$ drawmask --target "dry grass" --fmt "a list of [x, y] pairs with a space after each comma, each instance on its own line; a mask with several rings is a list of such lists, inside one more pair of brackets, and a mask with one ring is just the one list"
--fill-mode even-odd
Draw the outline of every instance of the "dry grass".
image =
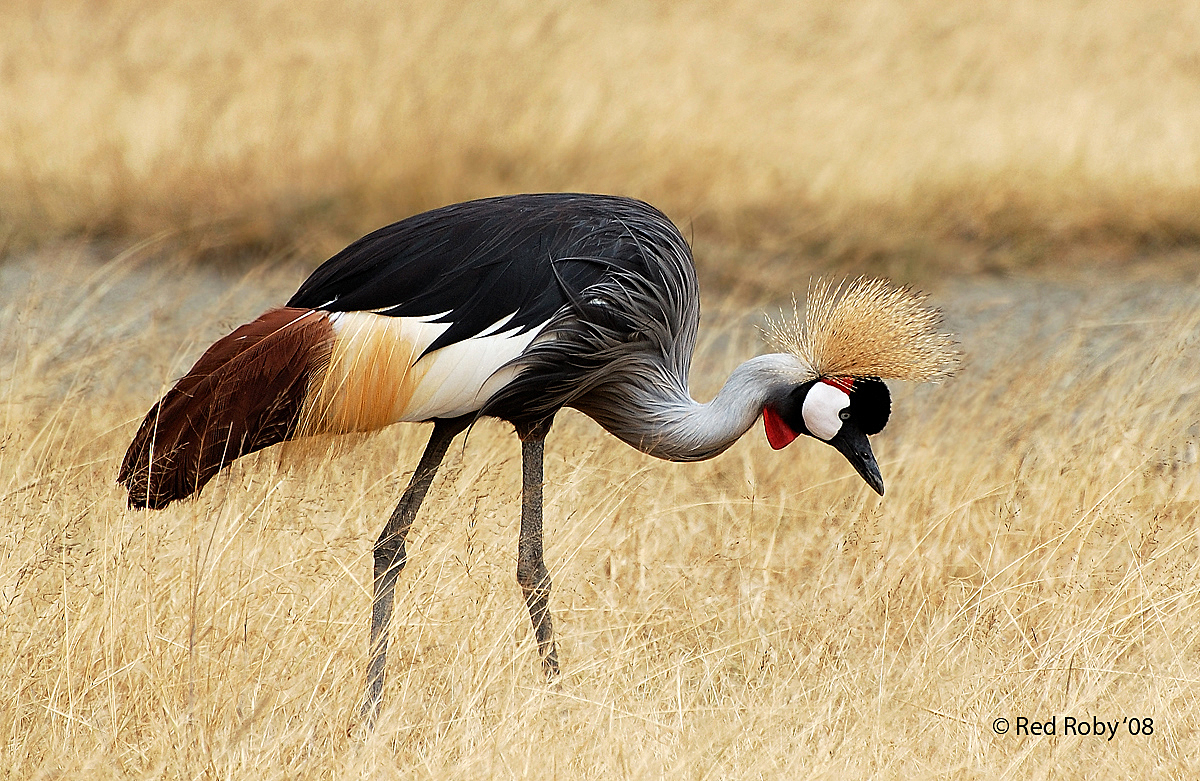
[[[0, 5], [0, 326], [0, 764], [12, 778], [395, 778], [1194, 777], [1200, 769], [1200, 561], [1197, 409], [1200, 317], [1194, 277], [937, 282], [932, 290], [969, 359], [957, 379], [939, 388], [897, 386], [894, 421], [875, 443], [889, 494], [878, 500], [835, 452], [809, 441], [774, 454], [757, 431], [713, 462], [674, 466], [640, 456], [577, 415], [564, 414], [547, 446], [547, 530], [564, 679], [544, 686], [515, 577], [519, 449], [501, 425], [482, 424], [452, 452], [411, 538], [412, 560], [401, 581], [386, 709], [376, 736], [348, 735], [364, 676], [371, 544], [415, 461], [426, 431], [401, 426], [328, 459], [248, 458], [193, 501], [154, 513], [128, 511], [113, 479], [126, 442], [153, 398], [215, 338], [288, 296], [305, 271], [267, 252], [265, 266], [205, 265], [142, 246], [112, 258], [89, 244], [20, 257], [11, 248], [75, 235], [176, 238], [200, 258], [208, 247], [285, 246], [319, 257], [366, 229], [436, 204], [497, 192], [575, 189], [633, 194], [659, 204], [698, 237], [705, 289], [779, 301], [784, 284], [802, 289], [812, 259], [913, 278], [939, 270], [1069, 261], [1195, 243], [1200, 235], [1200, 89], [1196, 3], [906, 2], [540, 3], [12, 1]], [[709, 396], [736, 362], [757, 350], [755, 324], [729, 300], [707, 300], [696, 395]], [[1154, 718], [1155, 734], [1106, 740], [1062, 735], [1064, 717]], [[993, 734], [993, 718], [1059, 718], [1056, 738]]]
[[0, 208], [3, 233], [15, 242], [100, 233], [142, 236], [181, 231], [202, 245], [295, 244], [318, 255], [375, 226], [430, 206], [497, 192], [572, 189], [626, 193], [659, 203], [681, 222], [735, 244], [801, 247], [824, 259], [963, 267], [1046, 261], [1047, 251], [1081, 240], [1119, 249], [1194, 243], [1200, 235], [1200, 63], [1194, 45], [1200, 7], [1191, 2], [1156, 2], [869, 0], [794, 3], [781, 0], [682, 3], [440, 2], [67, 0], [15, 0], [0, 7]]
[[[1196, 410], [1200, 356], [1195, 287], [1094, 277], [1080, 282], [956, 282], [933, 290], [970, 359], [956, 380], [939, 387], [897, 385], [894, 421], [875, 443], [889, 493], [879, 500], [832, 450], [808, 441], [772, 453], [757, 428], [726, 455], [698, 465], [668, 465], [637, 454], [577, 415], [564, 414], [548, 445], [548, 548], [564, 678], [544, 686], [514, 572], [519, 475], [518, 447], [501, 425], [480, 425], [451, 455], [412, 534], [411, 562], [401, 581], [387, 706], [375, 737], [348, 736], [364, 675], [371, 543], [417, 456], [425, 430], [399, 426], [330, 461], [280, 466], [270, 452], [215, 480], [198, 499], [158, 512], [129, 512], [113, 480], [121, 452], [154, 395], [213, 339], [294, 289], [300, 271], [216, 269], [135, 251], [102, 265], [82, 251], [0, 265], [6, 299], [0, 312], [0, 518], [0, 764], [14, 778], [501, 778], [1192, 777], [1200, 754], [1200, 556]], [[757, 350], [753, 323], [707, 299], [704, 342], [694, 375], [698, 396], [712, 393], [735, 362]], [[1061, 735], [1065, 717], [1153, 717], [1154, 736], [1101, 739]], [[990, 723], [998, 717], [1058, 717], [1058, 737], [996, 736]]]

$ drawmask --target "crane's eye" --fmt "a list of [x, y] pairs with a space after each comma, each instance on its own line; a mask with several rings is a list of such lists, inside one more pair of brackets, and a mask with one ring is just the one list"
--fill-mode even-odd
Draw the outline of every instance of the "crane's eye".
[[847, 410], [842, 410], [839, 414], [839, 418], [843, 421], [847, 421], [851, 418], [851, 413]]

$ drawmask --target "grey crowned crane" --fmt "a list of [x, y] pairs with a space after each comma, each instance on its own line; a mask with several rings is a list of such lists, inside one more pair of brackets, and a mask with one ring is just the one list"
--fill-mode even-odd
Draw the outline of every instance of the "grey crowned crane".
[[890, 414], [890, 394], [882, 379], [929, 379], [944, 373], [955, 357], [949, 338], [934, 331], [939, 317], [910, 292], [861, 279], [844, 290], [816, 285], [803, 322], [775, 323], [771, 333], [783, 352], [751, 358], [735, 370], [714, 400], [698, 404], [688, 393], [688, 374], [699, 321], [699, 293], [690, 247], [669, 218], [648, 204], [627, 198], [573, 193], [496, 197], [443, 207], [394, 223], [359, 239], [320, 266], [288, 301], [216, 342], [145, 416], [118, 473], [134, 508], [158, 508], [196, 493], [231, 460], [285, 440], [314, 435], [370, 431], [398, 422], [433, 422], [433, 432], [408, 485], [375, 544], [369, 668], [361, 716], [373, 723], [380, 703], [395, 585], [406, 560], [405, 538], [452, 439], [482, 415], [510, 421], [522, 443], [523, 488], [517, 569], [546, 675], [559, 671], [548, 604], [551, 585], [543, 558], [543, 443], [557, 412], [565, 406], [580, 410], [627, 444], [649, 455], [673, 461], [703, 461], [726, 450], [761, 417], [770, 443], [776, 450], [804, 435], [836, 447], [875, 492], [885, 489], [867, 437], [882, 430]]

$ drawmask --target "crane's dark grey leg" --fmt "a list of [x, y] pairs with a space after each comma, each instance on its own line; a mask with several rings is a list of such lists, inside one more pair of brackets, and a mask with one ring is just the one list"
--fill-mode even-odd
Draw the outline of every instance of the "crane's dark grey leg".
[[543, 465], [544, 439], [549, 428], [549, 420], [527, 432], [521, 432], [522, 439], [523, 493], [517, 568], [517, 579], [522, 588], [527, 603], [545, 674], [549, 680], [554, 678], [559, 671], [551, 618], [548, 605], [551, 583], [543, 558]]
[[374, 550], [374, 591], [372, 608], [367, 685], [359, 715], [372, 727], [377, 716], [385, 675], [388, 631], [393, 610], [395, 585], [406, 561], [405, 538], [453, 438], [470, 424], [472, 416], [436, 420], [431, 437], [403, 495], [376, 542]]

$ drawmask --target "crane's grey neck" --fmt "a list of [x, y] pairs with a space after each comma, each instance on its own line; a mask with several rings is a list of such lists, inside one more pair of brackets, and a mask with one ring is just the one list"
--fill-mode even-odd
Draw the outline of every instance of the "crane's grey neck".
[[772, 354], [753, 358], [736, 368], [715, 398], [706, 404], [691, 399], [685, 379], [664, 373], [656, 377], [647, 372], [622, 381], [620, 391], [609, 393], [602, 389], [575, 405], [624, 442], [650, 455], [672, 461], [692, 461], [708, 459], [726, 450], [752, 426], [768, 402], [782, 397], [796, 386], [814, 378], [814, 371], [796, 357], [786, 354]]

